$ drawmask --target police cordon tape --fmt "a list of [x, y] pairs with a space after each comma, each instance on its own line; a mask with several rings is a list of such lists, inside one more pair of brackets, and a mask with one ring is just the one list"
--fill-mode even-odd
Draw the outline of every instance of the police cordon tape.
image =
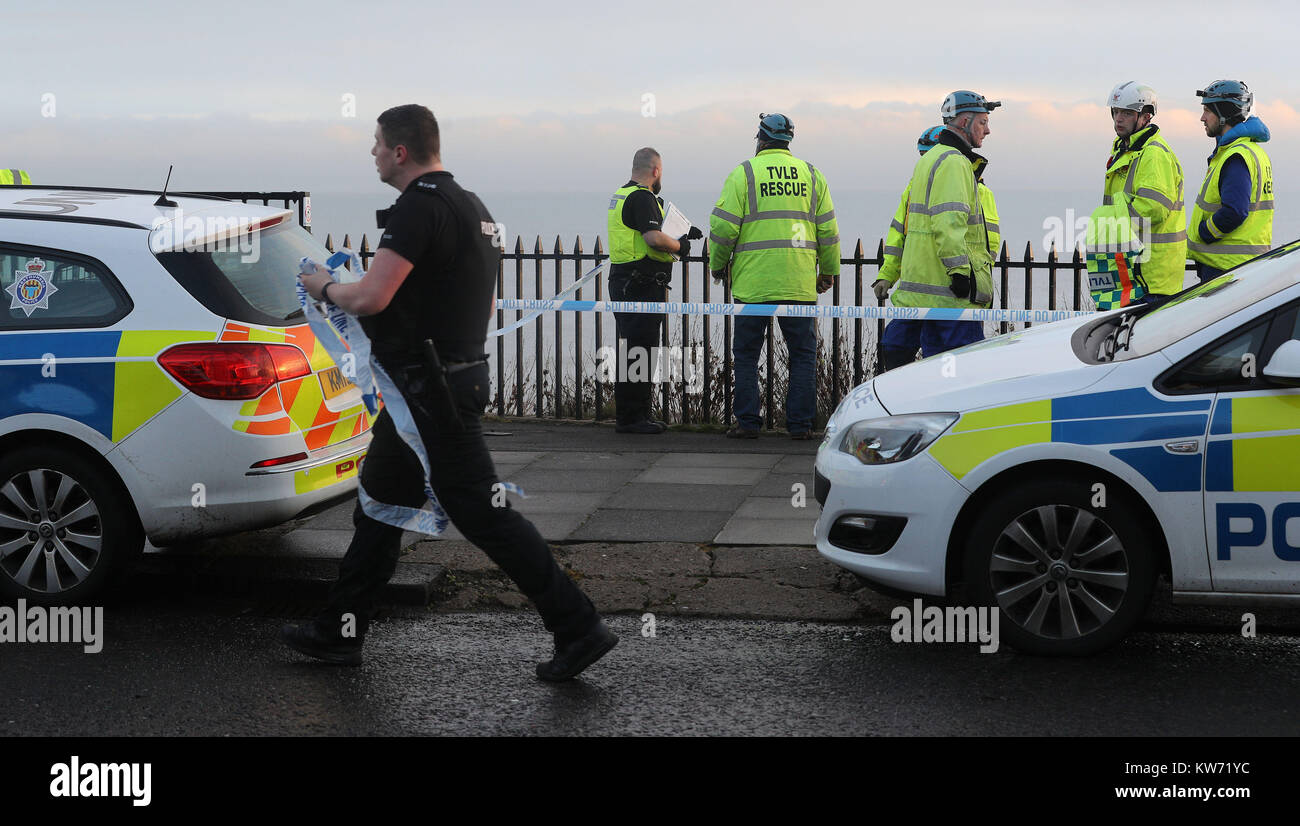
[[820, 305], [716, 303], [576, 300], [555, 298], [551, 299], [496, 299], [495, 310], [535, 311], [524, 318], [490, 335], [502, 335], [549, 311], [606, 312], [709, 316], [769, 316], [868, 319], [897, 319], [943, 321], [977, 321], [1045, 323], [1101, 314], [1096, 310], [971, 309]]

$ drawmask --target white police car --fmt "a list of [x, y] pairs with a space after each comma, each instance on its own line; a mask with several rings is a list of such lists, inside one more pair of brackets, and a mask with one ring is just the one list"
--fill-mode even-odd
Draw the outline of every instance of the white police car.
[[832, 415], [816, 464], [815, 487], [823, 508], [815, 530], [819, 552], [832, 561], [887, 589], [999, 607], [1003, 638], [1024, 652], [1087, 655], [1117, 642], [1143, 614], [1159, 572], [1169, 575], [1176, 601], [1300, 604], [1300, 261], [1298, 241], [1189, 290], [1154, 311], [1127, 309], [1044, 325], [981, 342], [883, 374], [851, 392]]
[[306, 326], [295, 291], [298, 262], [304, 254], [323, 261], [329, 253], [281, 209], [195, 196], [175, 196], [170, 205], [156, 206], [157, 192], [28, 187], [0, 187], [0, 594], [48, 602], [82, 600], [135, 560], [146, 538], [158, 545], [279, 523], [355, 492], [357, 470], [369, 442], [370, 419], [357, 388], [343, 377]]

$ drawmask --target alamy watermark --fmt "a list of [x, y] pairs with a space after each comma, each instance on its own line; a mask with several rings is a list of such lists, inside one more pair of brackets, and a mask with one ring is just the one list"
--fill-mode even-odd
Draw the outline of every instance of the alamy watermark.
[[103, 647], [103, 607], [77, 606], [54, 606], [28, 605], [25, 599], [19, 599], [16, 607], [0, 606], [0, 644], [13, 643], [69, 643], [82, 644], [84, 653], [99, 653]]
[[688, 394], [702, 393], [704, 381], [704, 348], [700, 345], [693, 345], [685, 348], [675, 345], [664, 347], [626, 347], [626, 340], [620, 340], [618, 347], [603, 346], [598, 349], [596, 355], [596, 376], [601, 382], [613, 383], [622, 377], [628, 382], [673, 383], [685, 382]]
[[999, 647], [999, 608], [983, 606], [924, 606], [920, 598], [914, 600], [912, 606], [900, 605], [891, 610], [890, 618], [895, 621], [891, 631], [891, 639], [897, 643], [952, 643], [979, 642], [981, 653], [995, 653]]
[[241, 263], [253, 263], [260, 259], [260, 232], [258, 227], [263, 219], [246, 216], [201, 214], [186, 215], [184, 209], [178, 207], [171, 218], [159, 216], [153, 220], [149, 240], [151, 252], [201, 252], [240, 253]]

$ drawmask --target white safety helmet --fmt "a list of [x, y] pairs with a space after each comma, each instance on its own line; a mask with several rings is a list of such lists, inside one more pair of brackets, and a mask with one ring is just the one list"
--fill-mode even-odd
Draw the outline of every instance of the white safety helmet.
[[1146, 106], [1150, 106], [1153, 116], [1157, 110], [1157, 98], [1155, 90], [1150, 86], [1133, 81], [1126, 81], [1115, 86], [1109, 95], [1107, 106], [1112, 109], [1122, 109], [1135, 111], [1141, 113]]

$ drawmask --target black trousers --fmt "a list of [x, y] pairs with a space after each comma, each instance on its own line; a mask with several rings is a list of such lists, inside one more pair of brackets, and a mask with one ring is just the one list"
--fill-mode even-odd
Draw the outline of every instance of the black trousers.
[[[506, 503], [501, 507], [493, 506], [493, 485], [498, 481], [482, 431], [480, 417], [489, 400], [489, 371], [486, 363], [453, 374], [447, 377], [464, 431], [440, 430], [426, 408], [409, 404], [431, 464], [431, 487], [453, 524], [496, 563], [534, 603], [547, 629], [563, 642], [588, 632], [599, 618], [592, 603], [555, 561], [549, 547], [532, 523]], [[355, 531], [320, 621], [334, 627], [345, 612], [356, 616], [358, 637], [364, 634], [379, 594], [393, 573], [400, 553], [402, 530], [369, 518], [358, 502], [353, 515]], [[372, 428], [373, 438], [359, 478], [369, 496], [381, 502], [416, 507], [423, 505], [423, 472], [416, 456], [402, 440], [386, 410], [381, 412]]]
[[[617, 424], [631, 424], [649, 419], [652, 392], [654, 387], [648, 374], [643, 380], [629, 381], [627, 371], [629, 364], [634, 361], [633, 348], [644, 348], [648, 365], [653, 366], [654, 348], [658, 348], [665, 316], [661, 314], [635, 313], [615, 313], [616, 335], [619, 341], [617, 360], [617, 372], [614, 394]], [[646, 275], [623, 275], [615, 273], [609, 277], [609, 293], [612, 301], [650, 301], [663, 302], [666, 298], [666, 288]], [[627, 353], [626, 363], [621, 355]]]

